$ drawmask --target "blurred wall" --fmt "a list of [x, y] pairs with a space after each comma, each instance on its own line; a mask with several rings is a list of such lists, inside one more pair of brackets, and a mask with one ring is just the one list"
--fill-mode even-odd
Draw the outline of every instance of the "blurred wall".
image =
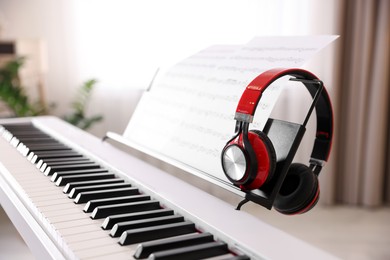
[[[45, 43], [47, 53], [45, 57], [45, 68], [43, 80], [47, 95], [47, 100], [56, 104], [56, 108], [52, 110], [52, 114], [61, 116], [68, 112], [77, 87], [84, 81], [90, 78], [97, 78], [99, 82], [89, 108], [89, 113], [104, 114], [105, 120], [89, 131], [101, 137], [108, 129], [122, 133], [144, 88], [148, 85], [157, 67], [165, 66], [212, 44], [221, 43], [235, 44], [246, 42], [256, 35], [334, 34], [334, 19], [335, 1], [317, 1], [302, 0], [292, 1], [280, 0], [271, 2], [266, 0], [226, 1], [187, 1], [169, 0], [163, 1], [149, 0], [145, 1], [103, 0], [37, 0], [33, 1], [21, 0], [1, 0], [0, 5], [0, 23], [2, 30], [0, 37], [8, 39], [37, 39]], [[316, 68], [320, 74], [330, 74], [321, 69], [322, 63], [316, 62]]]

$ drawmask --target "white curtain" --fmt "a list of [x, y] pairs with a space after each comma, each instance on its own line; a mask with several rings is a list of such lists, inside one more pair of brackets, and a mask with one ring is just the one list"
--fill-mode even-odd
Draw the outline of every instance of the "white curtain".
[[378, 0], [374, 1], [344, 1], [344, 10], [342, 24], [342, 44], [340, 60], [339, 111], [339, 118], [337, 127], [339, 131], [338, 148], [336, 152], [338, 166], [334, 185], [336, 186], [335, 201], [351, 204], [369, 206], [379, 206], [389, 201], [388, 191], [390, 187], [388, 181], [390, 174], [387, 161], [389, 154], [388, 148], [389, 138], [389, 105], [390, 83], [389, 79], [390, 63], [390, 2], [385, 0]]
[[[330, 158], [320, 176], [321, 196], [320, 203], [327, 204], [346, 204], [370, 207], [385, 205], [390, 201], [390, 125], [390, 108], [389, 104], [390, 90], [390, 1], [384, 0], [366, 1], [343, 0], [345, 1], [313, 1], [307, 15], [311, 15], [310, 22], [312, 26], [308, 29], [312, 33], [322, 33], [327, 32], [340, 35], [335, 45], [321, 53], [315, 60], [307, 64], [307, 68], [319, 76], [324, 82], [331, 96], [335, 119], [335, 133], [332, 152]], [[299, 93], [289, 93], [294, 99], [286, 99], [285, 112], [289, 113], [291, 119], [296, 118], [300, 114], [300, 109], [294, 108], [294, 104], [299, 104], [304, 98]], [[296, 159], [305, 162], [309, 154], [312, 144], [309, 137], [304, 139]], [[314, 122], [308, 127], [307, 134], [313, 132]]]

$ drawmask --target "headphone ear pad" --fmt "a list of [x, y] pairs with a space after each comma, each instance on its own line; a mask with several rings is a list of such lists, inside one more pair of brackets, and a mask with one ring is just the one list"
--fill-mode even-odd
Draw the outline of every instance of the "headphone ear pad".
[[319, 197], [319, 184], [317, 176], [313, 173], [309, 167], [303, 164], [299, 163], [293, 163], [290, 167], [284, 180], [281, 188], [275, 200], [274, 204], [274, 208], [281, 213], [289, 215], [303, 213], [308, 211], [315, 206], [318, 201]]
[[[264, 184], [268, 182], [268, 181], [272, 179], [276, 166], [276, 154], [275, 150], [271, 141], [266, 134], [261, 131], [257, 130], [250, 130], [249, 132], [249, 136], [251, 136], [251, 134], [255, 134], [257, 138], [259, 138], [264, 145], [267, 152], [269, 158], [268, 160], [269, 164], [269, 168], [267, 177], [264, 183]], [[258, 167], [261, 167], [260, 162], [264, 161], [264, 157], [263, 159], [261, 152], [255, 153], [256, 159], [258, 163]], [[254, 140], [253, 142], [253, 138], [250, 137], [249, 140], [254, 150], [256, 151], [256, 144]]]

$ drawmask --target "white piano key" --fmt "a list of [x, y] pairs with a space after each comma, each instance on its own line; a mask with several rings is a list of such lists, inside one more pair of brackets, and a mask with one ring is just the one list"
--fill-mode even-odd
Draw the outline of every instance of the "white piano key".
[[56, 211], [46, 211], [41, 213], [46, 217], [50, 219], [53, 217], [69, 215], [77, 214], [80, 210], [80, 209], [76, 207], [72, 207], [74, 208], [60, 210]]
[[100, 225], [96, 225], [96, 223], [89, 223], [91, 224], [81, 226], [66, 228], [58, 229], [59, 233], [64, 236], [79, 234], [84, 233], [97, 231], [101, 231]]
[[37, 164], [36, 163], [36, 168], [39, 169], [40, 169], [44, 162], [42, 161], [44, 160], [39, 160]]
[[[29, 166], [30, 163], [22, 157], [20, 158], [23, 159], [22, 162], [18, 161], [14, 161], [13, 159], [6, 155], [2, 155], [2, 159], [6, 159], [9, 160], [9, 163], [6, 164], [10, 167], [12, 167], [12, 173], [13, 175], [15, 170], [16, 171], [29, 171], [33, 170], [31, 167], [31, 165]], [[16, 173], [18, 172], [15, 172]]]
[[12, 167], [12, 174], [14, 174], [14, 170], [19, 170], [23, 169], [26, 171], [35, 171], [34, 167], [31, 167], [31, 163], [23, 157], [21, 156], [22, 161], [16, 160], [14, 160], [14, 156], [16, 156], [17, 155], [11, 156], [8, 153], [7, 160], [9, 160], [9, 163], [6, 164]]
[[32, 202], [37, 208], [38, 209], [42, 208], [40, 207], [48, 206], [69, 204], [69, 203], [65, 198], [58, 200], [60, 199], [56, 199], [38, 200], [33, 199], [35, 198], [30, 198]]
[[[122, 252], [120, 253], [110, 254], [109, 257], [109, 259], [122, 260], [129, 260], [129, 259], [133, 260], [132, 254], [130, 254], [126, 252]], [[102, 255], [104, 256], [96, 256], [89, 258], [82, 258], [85, 259], [102, 260], [107, 260], [108, 256], [106, 255]]]
[[61, 222], [64, 222], [72, 220], [76, 220], [89, 219], [89, 216], [85, 214], [84, 215], [80, 214], [68, 214], [70, 215], [53, 216], [47, 219], [49, 223], [54, 224]]
[[100, 230], [98, 231], [91, 232], [80, 234], [71, 235], [64, 237], [64, 241], [68, 243], [70, 247], [74, 243], [78, 243], [78, 242], [91, 240], [91, 238], [100, 238], [109, 237], [109, 233], [108, 231]]
[[[76, 251], [98, 247], [113, 244], [117, 244], [117, 239], [114, 239], [109, 236], [105, 237], [97, 238], [90, 238], [89, 240], [81, 241], [80, 241], [76, 243], [72, 243], [70, 244], [70, 248]], [[114, 259], [116, 258], [111, 258]]]
[[24, 186], [24, 190], [28, 193], [30, 192], [41, 191], [49, 191], [53, 190], [58, 191], [58, 187], [54, 186], [48, 186], [44, 185], [46, 186], [32, 186], [28, 187]]
[[22, 155], [25, 157], [27, 157], [30, 151], [30, 150], [27, 146], [23, 151]]
[[38, 202], [41, 201], [57, 199], [61, 200], [62, 199], [68, 199], [62, 194], [54, 194], [56, 195], [46, 196], [42, 195], [34, 196], [30, 196], [30, 198], [34, 201]]
[[14, 136], [13, 136], [10, 141], [10, 143], [14, 148], [18, 148], [17, 147], [19, 143], [19, 139]]
[[35, 164], [38, 158], [38, 157], [35, 153], [30, 161], [32, 164]]
[[23, 157], [27, 156], [28, 150], [29, 150], [26, 145], [22, 144], [24, 143], [19, 143], [18, 147], [17, 148], [17, 149], [21, 155], [25, 156]]
[[35, 176], [21, 175], [16, 175], [15, 178], [19, 183], [25, 187], [38, 186], [43, 187], [47, 186], [48, 183], [47, 180], [42, 179], [38, 176], [33, 177]]
[[22, 179], [26, 178], [41, 180], [45, 180], [42, 175], [44, 175], [43, 174], [35, 170], [35, 168], [32, 172], [32, 169], [23, 169], [29, 167], [28, 165], [23, 165], [24, 168], [17, 170], [19, 169], [16, 169], [14, 170], [18, 172], [15, 172], [14, 176], [17, 178], [19, 177], [23, 177], [23, 178], [19, 180], [24, 180]]
[[58, 195], [60, 191], [61, 196], [62, 195], [60, 190], [58, 189], [56, 190], [41, 190], [29, 191], [28, 193], [30, 197], [45, 196]]
[[[50, 181], [40, 178], [40, 176], [32, 176], [27, 177], [23, 176], [15, 176], [15, 179], [24, 187], [44, 187], [49, 185]], [[38, 175], [37, 173], [36, 175]]]
[[41, 171], [43, 172], [45, 176], [48, 176], [51, 170], [51, 167], [50, 166], [48, 167], [44, 170]]
[[39, 208], [39, 207], [55, 205], [65, 204], [69, 204], [68, 200], [67, 200], [64, 198], [63, 200], [59, 200], [53, 199], [55, 200], [51, 199], [53, 200], [36, 201], [32, 200], [32, 202], [33, 202], [35, 206]]
[[83, 219], [71, 220], [64, 222], [60, 222], [55, 224], [55, 228], [58, 230], [65, 228], [76, 227], [77, 227], [90, 224], [91, 223], [91, 219], [87, 218], [89, 219]]
[[42, 212], [59, 211], [67, 209], [69, 209], [73, 208], [78, 205], [66, 203], [62, 203], [64, 204], [59, 204], [47, 206], [42, 206], [39, 208], [41, 211]]
[[120, 252], [128, 253], [129, 255], [133, 254], [131, 249], [127, 247], [123, 247], [113, 244], [111, 245], [102, 246], [78, 251], [76, 251], [78, 257], [82, 258], [80, 259], [86, 258], [90, 258], [105, 255], [112, 259], [110, 254]]
[[27, 157], [27, 160], [31, 162], [32, 159], [34, 155], [34, 152], [30, 152]]
[[13, 136], [11, 133], [7, 131], [7, 132], [4, 133], [3, 137], [4, 137], [6, 141], [10, 142]]
[[26, 145], [25, 145], [21, 142], [19, 142], [16, 149], [17, 149], [17, 150], [20, 154], [24, 155], [25, 152], [27, 148]]
[[44, 172], [47, 166], [46, 162], [45, 164], [44, 162], [41, 167], [38, 169], [43, 173]]

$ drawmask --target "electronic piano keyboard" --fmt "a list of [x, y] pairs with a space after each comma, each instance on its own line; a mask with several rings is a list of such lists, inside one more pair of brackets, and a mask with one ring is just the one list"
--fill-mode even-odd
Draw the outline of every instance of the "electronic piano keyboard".
[[235, 210], [233, 206], [175, 177], [140, 160], [89, 134], [54, 117], [37, 117], [30, 119], [4, 119], [0, 121], [0, 199], [1, 205], [37, 259], [231, 259], [332, 259], [332, 256], [260, 221], [247, 213]]

